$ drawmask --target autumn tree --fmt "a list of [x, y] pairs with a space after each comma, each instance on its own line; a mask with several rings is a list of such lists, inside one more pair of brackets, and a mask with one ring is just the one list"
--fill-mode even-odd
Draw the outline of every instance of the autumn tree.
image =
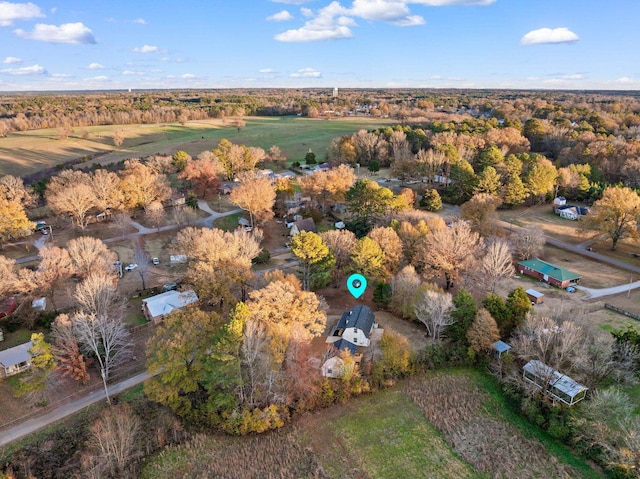
[[81, 276], [85, 277], [92, 273], [104, 273], [106, 274], [115, 272], [114, 268], [114, 264], [117, 259], [116, 253], [108, 249], [104, 242], [96, 238], [87, 236], [83, 236], [69, 241], [67, 245], [67, 250], [71, 259], [74, 271]]
[[416, 255], [418, 263], [424, 266], [426, 270], [436, 274], [445, 275], [446, 289], [450, 289], [461, 273], [471, 266], [481, 246], [480, 236], [472, 230], [466, 222], [458, 221], [449, 228], [434, 231], [420, 247]]
[[218, 176], [222, 173], [223, 169], [221, 163], [216, 159], [199, 158], [187, 161], [185, 168], [179, 173], [179, 178], [190, 182], [195, 189], [197, 196], [205, 198], [209, 193], [217, 191], [219, 187], [220, 183]]
[[545, 242], [545, 235], [543, 230], [535, 226], [532, 225], [524, 227], [518, 228], [515, 233], [513, 240], [513, 247], [516, 257], [522, 260], [530, 259], [539, 256], [543, 249]]
[[427, 189], [422, 196], [418, 205], [428, 211], [438, 211], [442, 209], [442, 201], [440, 195], [436, 189]]
[[115, 147], [118, 148], [123, 144], [125, 138], [124, 135], [124, 130], [119, 128], [118, 128], [113, 131], [112, 136], [113, 142]]
[[537, 203], [543, 202], [547, 194], [553, 192], [557, 176], [557, 170], [551, 161], [540, 155], [534, 155], [531, 159], [532, 163], [528, 168], [525, 174], [524, 183], [527, 190], [532, 200]]
[[[415, 225], [408, 221], [402, 221], [398, 224], [394, 224], [393, 226], [397, 233], [403, 244], [403, 253], [407, 264], [412, 264], [421, 244], [425, 242], [428, 235], [432, 232], [432, 228], [423, 220], [419, 220]], [[443, 226], [444, 228], [444, 223], [442, 220]]]
[[351, 259], [351, 254], [355, 246], [357, 240], [354, 234], [350, 231], [344, 229], [342, 230], [331, 230], [321, 233], [320, 236], [328, 247], [334, 259], [334, 266], [332, 274], [334, 279], [334, 285], [337, 285], [339, 280], [344, 276], [347, 267], [350, 263]]
[[28, 394], [34, 402], [42, 401], [44, 398], [43, 394], [46, 387], [48, 378], [55, 368], [55, 359], [51, 351], [51, 345], [45, 341], [43, 333], [31, 333], [31, 346], [28, 351], [31, 356], [31, 367], [29, 373], [21, 379], [18, 387], [18, 391], [20, 395]]
[[399, 237], [393, 228], [387, 227], [376, 227], [371, 230], [367, 236], [376, 242], [384, 254], [384, 268], [387, 275], [395, 274], [399, 269], [401, 261], [403, 258], [403, 244]]
[[138, 160], [129, 160], [125, 162], [125, 167], [121, 174], [122, 179], [121, 186], [124, 195], [126, 207], [132, 209], [139, 207], [146, 209], [152, 202], [157, 201], [161, 202], [167, 199], [171, 196], [171, 189], [165, 175], [156, 173]]
[[634, 191], [626, 187], [607, 187], [604, 192], [602, 198], [594, 203], [590, 213], [580, 221], [579, 228], [584, 231], [594, 231], [604, 236], [612, 242], [611, 250], [615, 250], [618, 243], [621, 239], [638, 237], [638, 228], [640, 216], [640, 196]]
[[303, 291], [290, 281], [272, 281], [263, 288], [251, 292], [247, 306], [249, 310], [249, 319], [256, 321], [264, 326], [268, 332], [272, 356], [277, 364], [284, 360], [284, 355], [293, 334], [300, 340], [308, 341], [322, 334], [325, 328], [326, 322], [325, 304], [319, 299], [315, 293]]
[[487, 236], [495, 232], [497, 225], [497, 219], [496, 209], [500, 206], [501, 202], [500, 198], [494, 195], [486, 193], [477, 193], [468, 201], [463, 204], [460, 208], [460, 215], [462, 219], [469, 221], [474, 230], [478, 231], [483, 236]]
[[369, 237], [364, 237], [357, 241], [351, 253], [351, 262], [350, 271], [362, 274], [370, 281], [374, 279], [383, 278], [386, 276], [385, 263], [385, 257], [384, 252], [377, 242]]
[[21, 204], [14, 200], [7, 200], [0, 194], [0, 246], [9, 239], [19, 237], [25, 235], [33, 229], [34, 223], [28, 219], [24, 208]]
[[425, 326], [428, 334], [431, 338], [432, 344], [436, 344], [448, 326], [452, 325], [454, 320], [451, 314], [453, 307], [452, 296], [448, 293], [440, 292], [432, 290], [425, 290], [414, 306], [414, 312], [418, 320], [422, 322]]
[[10, 175], [0, 176], [0, 197], [4, 197], [6, 200], [16, 202], [26, 208], [35, 206], [37, 201], [36, 195], [31, 187], [25, 185], [23, 178]]
[[57, 364], [57, 368], [61, 371], [63, 376], [69, 376], [78, 382], [85, 383], [89, 380], [88, 366], [89, 362], [87, 357], [82, 353], [77, 339], [73, 332], [72, 324], [67, 314], [61, 314], [56, 318], [51, 327], [52, 351]]
[[147, 359], [146, 363], [147, 371], [155, 376], [145, 383], [145, 394], [152, 400], [167, 406], [181, 416], [194, 419], [205, 415], [206, 405], [202, 382], [205, 374], [205, 362], [214, 337], [222, 325], [221, 317], [214, 312], [205, 312], [192, 307], [175, 311], [165, 317], [147, 344], [146, 349]]
[[254, 277], [251, 268], [252, 261], [260, 252], [261, 231], [255, 229], [251, 232], [247, 232], [243, 229], [239, 228], [232, 232], [227, 232], [217, 229], [186, 227], [176, 235], [173, 248], [176, 253], [187, 255], [189, 262], [189, 267], [187, 278], [194, 285], [199, 297], [205, 301], [220, 307], [232, 306], [238, 299], [243, 300], [246, 295], [249, 281]]
[[251, 226], [255, 226], [256, 223], [262, 223], [272, 218], [276, 195], [272, 182], [269, 178], [251, 173], [245, 173], [239, 176], [240, 184], [232, 190], [230, 197], [230, 201], [246, 211], [250, 213]]
[[189, 160], [191, 160], [191, 156], [183, 150], [177, 150], [172, 156], [172, 162], [177, 172], [181, 172], [184, 170]]
[[330, 266], [331, 268], [332, 257], [328, 247], [320, 235], [312, 232], [302, 231], [291, 239], [291, 251], [299, 260], [301, 268], [302, 285], [302, 289], [306, 291], [310, 290], [315, 284], [322, 283], [327, 284], [318, 276], [322, 275], [327, 276], [331, 274]]
[[494, 343], [500, 339], [500, 334], [496, 322], [489, 312], [485, 309], [480, 309], [477, 314], [473, 322], [467, 332], [467, 339], [471, 349], [474, 353], [479, 354], [485, 353], [489, 351]]
[[122, 209], [124, 201], [124, 195], [120, 187], [120, 179], [116, 173], [108, 171], [104, 169], [97, 169], [88, 179], [92, 191], [95, 198], [95, 206], [104, 211], [110, 209], [114, 212]]
[[236, 145], [225, 139], [221, 139], [216, 147], [213, 151], [214, 156], [220, 161], [224, 169], [225, 175], [228, 180], [234, 179], [239, 173], [253, 170], [258, 162], [265, 158], [264, 150], [258, 148], [253, 150], [243, 145]]
[[272, 145], [267, 152], [267, 159], [272, 162], [276, 164], [283, 164], [286, 162], [286, 158], [283, 154], [280, 148], [276, 145]]

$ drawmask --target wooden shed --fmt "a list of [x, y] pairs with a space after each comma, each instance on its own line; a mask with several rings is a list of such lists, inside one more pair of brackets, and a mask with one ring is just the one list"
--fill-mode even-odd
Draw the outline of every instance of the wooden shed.
[[534, 289], [531, 288], [526, 290], [526, 293], [531, 302], [535, 304], [542, 304], [544, 301], [544, 294]]

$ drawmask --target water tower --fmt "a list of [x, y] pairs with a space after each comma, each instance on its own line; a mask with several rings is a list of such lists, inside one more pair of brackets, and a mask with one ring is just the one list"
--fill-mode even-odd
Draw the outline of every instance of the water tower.
[[334, 87], [333, 92], [333, 98], [337, 98], [338, 96], [338, 87]]

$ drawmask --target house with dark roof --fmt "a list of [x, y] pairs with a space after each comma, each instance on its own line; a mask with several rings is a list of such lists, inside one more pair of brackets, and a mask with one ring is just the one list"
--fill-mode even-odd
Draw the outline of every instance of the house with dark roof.
[[517, 266], [518, 272], [535, 278], [552, 285], [563, 289], [574, 283], [579, 282], [581, 276], [566, 269], [558, 267], [554, 265], [541, 260], [537, 258], [527, 260], [518, 262]]
[[326, 342], [336, 342], [340, 339], [345, 340], [357, 346], [369, 346], [371, 339], [371, 334], [374, 327], [375, 320], [375, 316], [369, 307], [363, 305], [359, 305], [354, 307], [349, 311], [342, 314], [341, 318], [333, 329]]
[[29, 351], [33, 345], [33, 341], [28, 342], [2, 351], [0, 351], [0, 377], [4, 377], [14, 375], [25, 371], [31, 367], [31, 359], [32, 357]]
[[344, 339], [340, 339], [332, 343], [331, 348], [331, 352], [332, 356], [327, 359], [322, 365], [321, 368], [322, 376], [326, 377], [335, 378], [343, 377], [348, 371], [345, 370], [345, 361], [340, 353], [343, 351], [348, 351], [350, 355], [356, 357], [357, 346], [354, 344]]
[[294, 222], [293, 226], [291, 228], [290, 232], [290, 236], [294, 236], [298, 234], [303, 231], [317, 233], [317, 227], [312, 217], [308, 217], [310, 218], [305, 218]]

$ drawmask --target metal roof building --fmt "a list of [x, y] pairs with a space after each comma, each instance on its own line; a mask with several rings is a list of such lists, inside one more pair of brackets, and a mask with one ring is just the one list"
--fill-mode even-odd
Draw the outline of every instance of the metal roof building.
[[588, 388], [565, 375], [557, 371], [538, 360], [530, 360], [523, 368], [523, 375], [525, 380], [544, 390], [551, 397], [568, 405], [572, 405], [582, 400], [586, 395]]

